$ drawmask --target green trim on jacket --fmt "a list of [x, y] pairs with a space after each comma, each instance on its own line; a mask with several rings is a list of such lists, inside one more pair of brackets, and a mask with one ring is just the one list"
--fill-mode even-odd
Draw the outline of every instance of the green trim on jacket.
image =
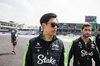
[[67, 56], [65, 48], [64, 49], [64, 66], [67, 66]]
[[68, 66], [69, 56], [71, 48], [73, 44], [73, 41], [69, 47], [69, 50], [67, 52], [67, 58], [66, 63], [67, 61], [67, 66]]
[[95, 38], [94, 36], [93, 41], [96, 41], [96, 37]]
[[25, 66], [25, 61], [28, 50], [29, 44], [29, 43], [28, 41], [25, 51], [23, 61], [23, 66]]

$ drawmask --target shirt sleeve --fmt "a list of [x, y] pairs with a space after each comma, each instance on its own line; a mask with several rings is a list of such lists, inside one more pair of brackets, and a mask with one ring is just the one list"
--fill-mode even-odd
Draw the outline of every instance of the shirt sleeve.
[[100, 66], [100, 54], [97, 47], [96, 48], [93, 52], [94, 52], [93, 58], [95, 62], [95, 66]]
[[29, 41], [26, 47], [24, 57], [23, 62], [23, 66], [32, 66], [32, 53], [30, 43]]
[[73, 41], [69, 47], [69, 50], [67, 52], [67, 66], [70, 66], [70, 59], [71, 59], [74, 52], [73, 45]]
[[93, 41], [97, 42], [96, 41], [96, 35], [93, 39]]
[[59, 66], [68, 66], [66, 65], [67, 61], [66, 63], [67, 56], [66, 51], [63, 45], [63, 48], [60, 59], [59, 64]]

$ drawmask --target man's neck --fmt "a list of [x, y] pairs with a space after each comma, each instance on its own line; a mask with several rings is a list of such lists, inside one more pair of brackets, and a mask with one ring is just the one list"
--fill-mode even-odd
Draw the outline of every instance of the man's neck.
[[82, 40], [87, 43], [89, 40], [90, 39], [83, 36], [81, 36]]
[[46, 40], [52, 40], [53, 36], [49, 35], [50, 34], [43, 33], [43, 38]]

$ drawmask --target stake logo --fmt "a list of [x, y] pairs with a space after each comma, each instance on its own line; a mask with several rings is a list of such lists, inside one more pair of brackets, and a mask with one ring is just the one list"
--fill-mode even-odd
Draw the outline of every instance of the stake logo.
[[83, 57], [87, 55], [92, 56], [93, 54], [93, 52], [88, 53], [87, 51], [83, 50], [81, 52], [81, 56]]
[[52, 63], [50, 64], [55, 65], [56, 64], [56, 60], [52, 57], [48, 58], [42, 54], [40, 54], [39, 56], [38, 54], [38, 58], [37, 56], [38, 60], [37, 63], [39, 64], [48, 63]]

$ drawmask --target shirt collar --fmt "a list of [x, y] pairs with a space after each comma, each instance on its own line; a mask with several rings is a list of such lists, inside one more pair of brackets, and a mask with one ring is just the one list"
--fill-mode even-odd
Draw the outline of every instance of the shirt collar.
[[[43, 31], [42, 31], [39, 37], [41, 38], [39, 39], [43, 39]], [[56, 38], [55, 34], [52, 39], [53, 40], [57, 39]]]

